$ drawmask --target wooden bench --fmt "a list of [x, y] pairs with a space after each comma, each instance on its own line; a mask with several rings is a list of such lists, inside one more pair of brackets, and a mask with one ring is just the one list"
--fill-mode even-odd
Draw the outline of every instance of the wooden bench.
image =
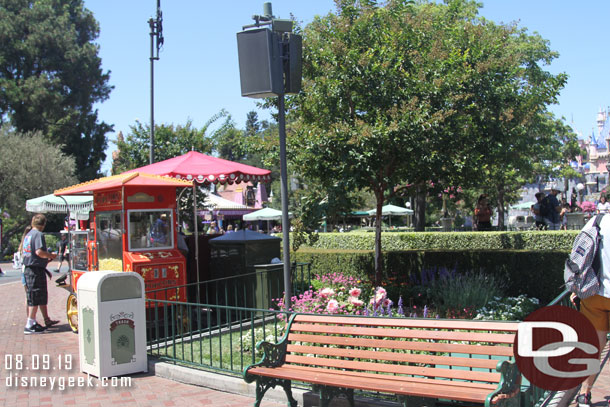
[[255, 406], [259, 406], [266, 391], [278, 385], [284, 388], [290, 407], [298, 405], [291, 392], [291, 381], [310, 383], [320, 397], [320, 406], [327, 407], [335, 396], [344, 395], [354, 407], [353, 389], [395, 394], [404, 406], [434, 405], [438, 400], [449, 400], [487, 406], [519, 406], [521, 376], [514, 362], [513, 345], [518, 323], [487, 321], [393, 318], [370, 318], [342, 316], [294, 314], [289, 320], [285, 334], [279, 343], [260, 342], [256, 347], [265, 351], [261, 362], [248, 366], [244, 371], [244, 379], [248, 384], [256, 380], [256, 399]]

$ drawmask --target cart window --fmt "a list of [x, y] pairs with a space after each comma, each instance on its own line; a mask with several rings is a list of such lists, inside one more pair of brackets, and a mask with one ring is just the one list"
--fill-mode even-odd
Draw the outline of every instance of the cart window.
[[[120, 211], [109, 211], [105, 212], [98, 212], [96, 216], [96, 234], [98, 246], [98, 254], [100, 269], [105, 270], [109, 270], [122, 271], [122, 220]], [[112, 262], [104, 261], [102, 260], [112, 260]]]
[[70, 260], [72, 265], [72, 269], [79, 271], [88, 271], [88, 256], [87, 245], [88, 231], [72, 231], [71, 236], [72, 240], [71, 245]]
[[174, 232], [173, 227], [172, 210], [164, 210], [132, 211], [128, 211], [129, 223], [129, 250], [132, 251], [156, 249], [165, 249], [174, 248], [173, 240]]

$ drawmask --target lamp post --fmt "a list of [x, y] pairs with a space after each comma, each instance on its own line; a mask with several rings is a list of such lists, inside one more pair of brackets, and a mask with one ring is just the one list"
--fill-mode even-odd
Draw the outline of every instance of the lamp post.
[[151, 123], [150, 126], [150, 142], [149, 163], [154, 164], [154, 61], [159, 59], [159, 51], [164, 42], [162, 26], [162, 13], [160, 7], [160, 0], [157, 0], [157, 11], [155, 19], [150, 18], [148, 22], [150, 29], [150, 101], [151, 105], [150, 118]]
[[[280, 156], [282, 221], [283, 244], [284, 303], [287, 310], [291, 308], [291, 296], [292, 298], [290, 251], [290, 228], [288, 208], [288, 186], [286, 148], [285, 109], [285, 102], [284, 98], [286, 93], [298, 93], [301, 85], [301, 37], [292, 33], [293, 21], [273, 18], [271, 3], [267, 2], [263, 6], [263, 15], [253, 15], [254, 24], [243, 27], [243, 31], [237, 34], [242, 96], [257, 98], [266, 98], [277, 95]], [[264, 28], [260, 26], [271, 26], [271, 30]]]

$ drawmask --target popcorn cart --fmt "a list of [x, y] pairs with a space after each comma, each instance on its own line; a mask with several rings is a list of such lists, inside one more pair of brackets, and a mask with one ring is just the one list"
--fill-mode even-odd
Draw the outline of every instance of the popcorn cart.
[[176, 189], [181, 188], [193, 187], [191, 182], [137, 172], [102, 178], [55, 191], [55, 195], [93, 195], [94, 210], [93, 223], [91, 231], [77, 231], [71, 233], [71, 269], [70, 284], [67, 288], [70, 293], [67, 302], [67, 319], [73, 331], [77, 332], [78, 326], [77, 287], [78, 279], [85, 273], [99, 270], [132, 271], [139, 273], [144, 279], [147, 299], [156, 299], [176, 301], [186, 301], [186, 260], [177, 247], [176, 212]]

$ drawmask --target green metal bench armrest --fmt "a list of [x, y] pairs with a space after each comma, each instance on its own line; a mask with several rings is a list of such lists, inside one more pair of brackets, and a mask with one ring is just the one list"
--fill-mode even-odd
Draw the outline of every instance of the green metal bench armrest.
[[243, 374], [245, 382], [249, 383], [255, 380], [255, 377], [249, 373], [249, 370], [256, 367], [278, 367], [284, 364], [287, 352], [288, 336], [292, 323], [296, 314], [293, 314], [288, 323], [286, 329], [284, 336], [280, 339], [278, 343], [273, 343], [266, 341], [261, 341], [256, 344], [256, 349], [260, 351], [261, 347], [263, 351], [263, 357], [258, 363], [252, 364], [246, 367]]
[[485, 407], [518, 407], [520, 404], [520, 397], [521, 375], [516, 365], [516, 363], [507, 361], [499, 361], [495, 369], [502, 375], [497, 389], [486, 398]]

